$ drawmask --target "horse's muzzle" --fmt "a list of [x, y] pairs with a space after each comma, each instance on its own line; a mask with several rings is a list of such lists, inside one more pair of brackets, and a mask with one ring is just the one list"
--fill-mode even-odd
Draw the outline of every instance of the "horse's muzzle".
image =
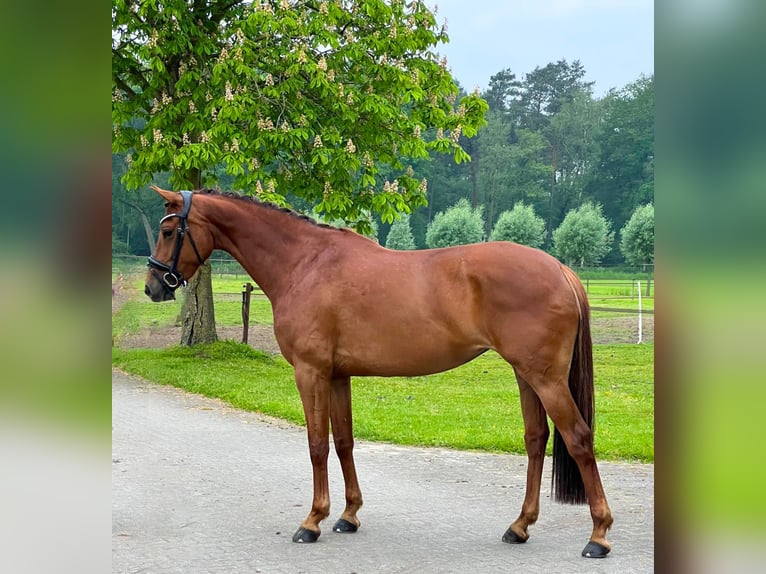
[[145, 294], [154, 302], [161, 302], [175, 299], [174, 291], [168, 288], [160, 281], [154, 281], [151, 286], [147, 283], [145, 286]]

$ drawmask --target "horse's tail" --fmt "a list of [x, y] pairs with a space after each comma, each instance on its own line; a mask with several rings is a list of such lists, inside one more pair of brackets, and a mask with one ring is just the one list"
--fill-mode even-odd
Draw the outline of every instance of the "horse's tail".
[[[568, 380], [570, 391], [579, 411], [592, 433], [594, 429], [594, 387], [592, 345], [590, 326], [590, 309], [586, 293], [580, 280], [571, 269], [562, 264], [562, 270], [574, 293], [579, 307], [579, 325], [573, 351]], [[580, 471], [576, 463], [569, 453], [558, 428], [554, 430], [552, 486], [554, 498], [557, 502], [572, 504], [584, 504], [588, 502]]]

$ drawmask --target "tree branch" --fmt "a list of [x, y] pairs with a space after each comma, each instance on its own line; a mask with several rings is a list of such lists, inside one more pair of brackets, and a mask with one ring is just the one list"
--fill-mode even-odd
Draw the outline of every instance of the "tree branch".
[[124, 80], [118, 76], [113, 77], [114, 81], [122, 91], [127, 92], [129, 95], [130, 99], [134, 99], [138, 97], [138, 93], [133, 90]]

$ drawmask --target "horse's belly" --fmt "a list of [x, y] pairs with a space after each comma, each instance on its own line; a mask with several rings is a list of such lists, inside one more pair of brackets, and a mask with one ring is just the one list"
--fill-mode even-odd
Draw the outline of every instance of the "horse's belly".
[[436, 344], [419, 344], [413, 341], [403, 341], [395, 345], [380, 346], [373, 344], [357, 344], [345, 349], [340, 347], [336, 352], [335, 361], [335, 370], [337, 374], [345, 376], [421, 376], [445, 371], [460, 366], [486, 351], [488, 347], [479, 343], [469, 344], [464, 343], [459, 345], [452, 343]]

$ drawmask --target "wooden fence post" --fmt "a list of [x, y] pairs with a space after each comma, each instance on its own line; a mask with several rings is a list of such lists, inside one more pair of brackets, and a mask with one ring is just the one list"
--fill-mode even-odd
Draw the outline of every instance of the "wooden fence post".
[[242, 342], [246, 344], [248, 343], [249, 322], [250, 307], [251, 293], [253, 289], [253, 284], [249, 282], [243, 285], [242, 300], [242, 308], [243, 330]]

